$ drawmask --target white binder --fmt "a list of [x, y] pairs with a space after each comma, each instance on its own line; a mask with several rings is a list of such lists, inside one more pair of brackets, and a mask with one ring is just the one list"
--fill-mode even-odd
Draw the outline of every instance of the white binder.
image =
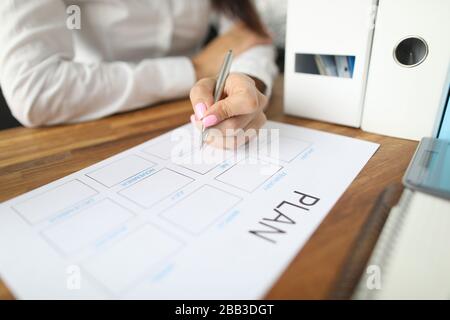
[[450, 0], [380, 0], [378, 10], [371, 57], [362, 125], [363, 130], [387, 135], [416, 140], [424, 136], [431, 136], [440, 106], [441, 95], [444, 88], [450, 57], [450, 43], [449, 39], [450, 23]]
[[[285, 112], [289, 114], [356, 127], [360, 127], [367, 71], [373, 32], [373, 26], [376, 10], [375, 0], [289, 0], [288, 5], [285, 81]], [[307, 73], [297, 70], [296, 58], [298, 54], [309, 55], [319, 55], [356, 56], [353, 78], [346, 78]]]

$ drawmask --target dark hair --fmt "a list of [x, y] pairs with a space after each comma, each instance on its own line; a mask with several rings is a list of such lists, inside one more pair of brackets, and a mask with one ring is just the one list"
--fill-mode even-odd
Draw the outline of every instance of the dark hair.
[[252, 0], [212, 0], [214, 8], [223, 13], [231, 18], [236, 18], [242, 22], [250, 29], [258, 34], [266, 36], [267, 33], [262, 22], [254, 5]]

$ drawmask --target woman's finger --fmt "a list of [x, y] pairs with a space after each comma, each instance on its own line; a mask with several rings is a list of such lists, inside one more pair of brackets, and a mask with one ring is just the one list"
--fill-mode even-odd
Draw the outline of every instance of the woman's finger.
[[202, 125], [201, 121], [199, 121], [195, 115], [196, 114], [192, 114], [190, 117], [190, 120], [192, 124], [196, 129], [200, 130], [202, 129]]
[[225, 98], [212, 105], [205, 113], [202, 120], [205, 127], [209, 127], [214, 126], [223, 121], [229, 118], [242, 115], [255, 113], [261, 111], [267, 103], [267, 97], [262, 94], [256, 87], [254, 80], [247, 76], [239, 73], [233, 73], [228, 78], [225, 87]]
[[206, 78], [198, 81], [190, 91], [190, 98], [194, 111], [197, 120], [202, 119], [207, 110], [214, 102], [214, 97], [213, 97], [215, 85], [215, 80], [211, 78]]
[[266, 120], [265, 113], [261, 112], [248, 123], [248, 125], [242, 130], [237, 131], [238, 134], [234, 136], [228, 136], [222, 135], [220, 131], [214, 128], [211, 129], [212, 134], [209, 134], [206, 142], [210, 145], [217, 148], [230, 149], [236, 149], [242, 145], [253, 139], [257, 137], [260, 128], [265, 124]]
[[244, 114], [246, 115], [242, 115], [229, 118], [221, 122], [213, 127], [213, 128], [218, 130], [220, 132], [225, 136], [236, 135], [237, 131], [241, 131], [243, 128], [247, 127], [249, 123], [253, 120], [254, 116], [253, 114]]
[[202, 120], [205, 127], [209, 127], [214, 126], [225, 120], [233, 117], [247, 114], [251, 114], [262, 110], [263, 106], [260, 102], [260, 98], [256, 90], [252, 91], [248, 91], [232, 94], [224, 99], [221, 100], [214, 104], [206, 111]]

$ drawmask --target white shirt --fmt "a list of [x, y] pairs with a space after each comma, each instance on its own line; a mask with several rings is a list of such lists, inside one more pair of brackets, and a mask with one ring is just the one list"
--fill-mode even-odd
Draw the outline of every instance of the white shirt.
[[[187, 96], [196, 79], [195, 72], [189, 57], [198, 51], [207, 34], [213, 13], [209, 0], [70, 0], [0, 0], [0, 7], [0, 82], [3, 93], [14, 116], [25, 126], [35, 126], [86, 121], [168, 100]], [[274, 62], [274, 51], [272, 46], [257, 46], [238, 56], [233, 64], [232, 71], [242, 72], [260, 79], [270, 88], [277, 71]], [[70, 30], [66, 24], [69, 15], [66, 11], [69, 6], [75, 4], [81, 8], [81, 30]], [[221, 18], [221, 33], [232, 23]]]

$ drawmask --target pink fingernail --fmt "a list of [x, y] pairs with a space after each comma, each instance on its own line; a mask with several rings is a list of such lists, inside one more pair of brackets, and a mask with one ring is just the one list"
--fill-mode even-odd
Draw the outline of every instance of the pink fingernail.
[[218, 122], [218, 118], [214, 115], [210, 115], [206, 117], [202, 120], [204, 126], [207, 127], [213, 126], [217, 124]]
[[192, 122], [195, 126], [196, 121], [197, 121], [195, 116], [193, 113], [190, 117], [191, 124]]
[[203, 118], [205, 111], [206, 113], [207, 108], [205, 104], [203, 103], [197, 103], [194, 108], [196, 117], [199, 119]]

